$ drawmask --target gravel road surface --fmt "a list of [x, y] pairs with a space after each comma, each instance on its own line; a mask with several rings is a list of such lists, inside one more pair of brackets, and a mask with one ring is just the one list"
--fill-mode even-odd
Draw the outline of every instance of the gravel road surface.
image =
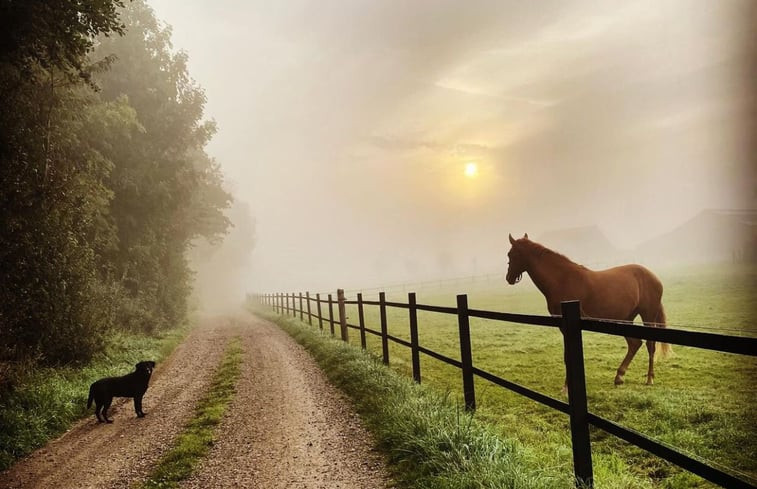
[[16, 489], [39, 488], [127, 488], [145, 479], [193, 413], [195, 404], [207, 390], [228, 340], [236, 336], [242, 340], [244, 355], [237, 393], [219, 428], [217, 441], [194, 475], [181, 486], [187, 488], [214, 488], [243, 487], [267, 489], [289, 488], [387, 488], [392, 486], [382, 457], [372, 449], [373, 442], [345, 397], [326, 380], [324, 375], [304, 349], [272, 323], [249, 315], [208, 320], [194, 330], [169, 358], [157, 367], [144, 400], [144, 408], [148, 415], [141, 419], [135, 417], [131, 400], [116, 400], [110, 411], [114, 424], [97, 424], [93, 415], [77, 423], [71, 430], [0, 474], [0, 488]]

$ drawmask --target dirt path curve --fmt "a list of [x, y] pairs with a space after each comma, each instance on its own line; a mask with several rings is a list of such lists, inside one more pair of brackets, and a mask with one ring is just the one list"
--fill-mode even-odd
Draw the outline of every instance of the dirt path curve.
[[287, 488], [381, 488], [390, 486], [382, 458], [371, 449], [373, 443], [343, 395], [327, 382], [323, 374], [304, 349], [272, 323], [247, 315], [232, 319], [213, 320], [195, 329], [173, 354], [156, 369], [144, 402], [147, 418], [135, 418], [131, 400], [116, 400], [110, 412], [114, 424], [97, 424], [92, 416], [80, 421], [68, 432], [0, 474], [0, 489], [59, 488], [126, 488], [145, 479], [157, 461], [171, 446], [173, 440], [193, 413], [195, 405], [207, 389], [229, 339], [238, 335], [243, 341], [244, 357], [237, 393], [220, 427], [218, 441], [193, 477], [184, 483], [185, 488], [218, 488], [237, 487], [266, 489]]
[[143, 479], [193, 413], [196, 402], [208, 388], [214, 369], [218, 364], [228, 339], [239, 334], [240, 329], [225, 319], [205, 322], [191, 332], [187, 338], [155, 371], [143, 403], [147, 417], [135, 418], [132, 400], [118, 399], [109, 412], [114, 424], [97, 424], [93, 415], [79, 422], [69, 431], [0, 474], [0, 488], [16, 489], [39, 488], [126, 488], [135, 480]]
[[286, 488], [329, 489], [378, 489], [391, 486], [382, 457], [372, 450], [372, 440], [344, 395], [329, 383], [310, 355], [289, 336], [272, 323], [253, 316], [246, 316], [245, 325], [251, 332], [243, 337], [244, 359], [236, 396], [220, 428], [219, 439], [194, 476], [180, 486], [185, 489], [240, 487], [268, 489]]

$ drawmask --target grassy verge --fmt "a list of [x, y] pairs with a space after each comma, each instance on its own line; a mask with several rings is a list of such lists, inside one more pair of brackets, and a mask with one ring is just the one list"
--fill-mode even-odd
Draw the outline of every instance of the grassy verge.
[[10, 386], [0, 394], [0, 470], [7, 469], [19, 458], [42, 446], [48, 441], [64, 432], [77, 420], [87, 415], [86, 404], [89, 386], [94, 380], [106, 376], [120, 375], [131, 370], [138, 361], [149, 359], [159, 361], [167, 356], [184, 337], [188, 329], [178, 329], [157, 337], [119, 333], [115, 335], [104, 353], [96, 358], [90, 365], [80, 368], [36, 368], [23, 372], [15, 371]]
[[191, 475], [198, 461], [206, 455], [214, 440], [214, 428], [219, 424], [226, 409], [234, 396], [236, 382], [239, 376], [242, 357], [242, 350], [239, 338], [231, 341], [215, 374], [209, 392], [198, 403], [194, 417], [189, 421], [169, 452], [164, 455], [148, 479], [141, 487], [145, 489], [178, 487], [178, 483]]
[[369, 428], [373, 432], [389, 459], [395, 478], [400, 486], [406, 488], [462, 489], [475, 488], [573, 488], [571, 474], [559, 474], [550, 469], [550, 462], [545, 465], [533, 462], [533, 457], [518, 443], [499, 434], [489, 426], [463, 410], [460, 402], [431, 388], [417, 384], [381, 364], [374, 356], [363, 353], [360, 349], [322, 334], [316, 328], [308, 328], [297, 320], [289, 319], [258, 309], [256, 313], [274, 321], [310, 351], [333, 383], [349, 395]]

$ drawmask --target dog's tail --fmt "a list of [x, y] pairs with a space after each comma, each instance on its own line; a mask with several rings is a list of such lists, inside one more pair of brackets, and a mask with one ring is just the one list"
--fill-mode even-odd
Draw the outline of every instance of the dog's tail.
[[94, 396], [94, 392], [93, 391], [94, 385], [91, 385], [90, 387], [88, 400], [87, 403], [87, 409], [90, 409], [93, 401]]

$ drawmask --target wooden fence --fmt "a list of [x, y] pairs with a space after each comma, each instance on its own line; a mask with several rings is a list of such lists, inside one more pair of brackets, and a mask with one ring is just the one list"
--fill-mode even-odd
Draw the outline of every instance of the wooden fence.
[[[408, 293], [408, 303], [386, 301], [384, 292], [379, 293], [378, 301], [364, 300], [360, 292], [355, 300], [346, 300], [343, 290], [338, 290], [336, 302], [330, 293], [323, 299], [320, 294], [265, 294], [252, 296], [253, 300], [271, 307], [278, 313], [296, 316], [312, 325], [315, 318], [321, 330], [326, 320], [333, 336], [338, 323], [341, 338], [347, 342], [349, 329], [359, 331], [362, 349], [366, 349], [366, 333], [381, 338], [383, 363], [389, 364], [389, 341], [411, 349], [412, 375], [416, 382], [421, 382], [420, 353], [461, 369], [465, 408], [471, 411], [476, 408], [474, 375], [568, 415], [570, 422], [575, 477], [578, 486], [593, 488], [593, 475], [589, 425], [594, 426], [721, 486], [729, 488], [755, 488], [753, 484], [725, 471], [707, 464], [630, 428], [625, 427], [588, 411], [585, 380], [582, 332], [587, 331], [617, 336], [630, 337], [742, 355], [757, 356], [757, 338], [742, 337], [667, 328], [651, 328], [627, 323], [581, 318], [579, 301], [562, 302], [562, 316], [538, 316], [469, 309], [467, 295], [457, 295], [457, 307], [449, 307], [417, 304], [415, 293]], [[469, 317], [546, 327], [559, 328], [563, 332], [569, 394], [567, 402], [553, 398], [475, 367], [472, 362]], [[424, 347], [419, 343], [417, 310], [457, 316], [459, 330], [460, 362]], [[388, 334], [386, 308], [406, 309], [409, 316], [410, 342]], [[364, 306], [375, 306], [379, 307], [380, 331], [368, 328], [364, 319]], [[346, 304], [357, 305], [359, 324], [348, 324], [345, 312]], [[328, 317], [322, 313], [322, 304], [328, 306]], [[338, 316], [334, 316], [334, 303], [338, 305]], [[316, 305], [316, 312], [311, 312], [311, 303]]]

